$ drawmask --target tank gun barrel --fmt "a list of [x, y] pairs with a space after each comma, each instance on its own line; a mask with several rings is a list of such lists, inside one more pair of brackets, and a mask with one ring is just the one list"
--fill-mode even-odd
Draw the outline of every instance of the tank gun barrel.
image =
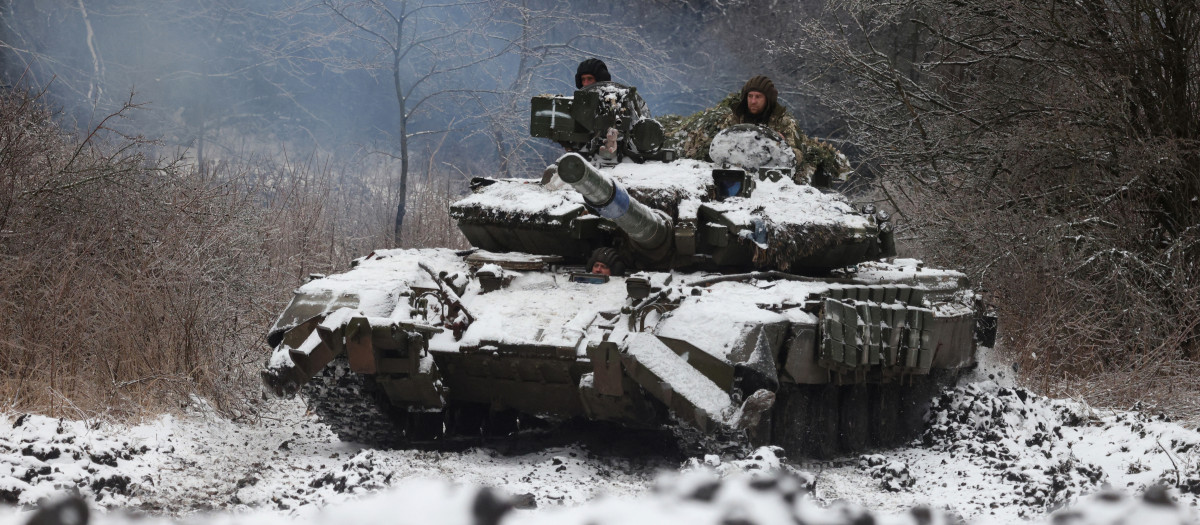
[[610, 219], [626, 234], [643, 253], [654, 258], [660, 258], [669, 250], [671, 237], [671, 219], [661, 212], [648, 207], [629, 195], [626, 190], [606, 175], [598, 170], [577, 153], [568, 153], [557, 161], [559, 177], [574, 187], [600, 216]]

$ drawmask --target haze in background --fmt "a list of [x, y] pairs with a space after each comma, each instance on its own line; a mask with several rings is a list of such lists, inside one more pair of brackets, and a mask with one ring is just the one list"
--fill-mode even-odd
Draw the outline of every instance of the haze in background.
[[[374, 152], [416, 158], [437, 151], [480, 164], [459, 169], [502, 170], [518, 175], [557, 150], [527, 138], [528, 98], [537, 93], [571, 93], [576, 63], [591, 56], [606, 60], [615, 81], [637, 86], [655, 114], [695, 112], [738, 89], [746, 77], [767, 70], [744, 52], [746, 37], [728, 29], [731, 18], [719, 5], [702, 2], [633, 1], [563, 3], [547, 0], [493, 0], [423, 4], [420, 0], [364, 2], [293, 0], [228, 1], [52, 0], [35, 2], [0, 0], [0, 84], [48, 91], [51, 99], [83, 128], [129, 102], [145, 105], [122, 128], [161, 140], [168, 146], [187, 149], [200, 164], [255, 154], [302, 156], [314, 151], [339, 156]], [[401, 135], [413, 150], [401, 152]]]

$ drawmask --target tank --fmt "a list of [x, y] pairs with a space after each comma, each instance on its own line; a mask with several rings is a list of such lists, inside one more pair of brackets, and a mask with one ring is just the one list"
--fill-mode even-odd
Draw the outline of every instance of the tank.
[[451, 205], [450, 213], [474, 248], [381, 250], [354, 261], [349, 272], [314, 278], [299, 288], [266, 337], [273, 349], [262, 378], [277, 395], [306, 394], [312, 407], [343, 439], [388, 446], [513, 435], [523, 428], [573, 420], [602, 421], [628, 428], [672, 430], [686, 447], [707, 450], [773, 444], [790, 456], [823, 458], [897, 444], [919, 433], [923, 414], [936, 390], [976, 363], [977, 346], [990, 346], [996, 325], [964, 274], [897, 257], [887, 215], [868, 206], [857, 208], [835, 190], [798, 183], [796, 154], [771, 129], [740, 124], [724, 131], [711, 141], [711, 162], [681, 159], [662, 146], [666, 133], [631, 87], [602, 81], [568, 96], [537, 96], [531, 102], [531, 134], [559, 142], [567, 151], [537, 179], [475, 179], [470, 195]]

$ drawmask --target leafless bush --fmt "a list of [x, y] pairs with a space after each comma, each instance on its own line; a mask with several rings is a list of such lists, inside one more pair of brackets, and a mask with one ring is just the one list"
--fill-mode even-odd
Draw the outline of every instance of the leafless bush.
[[[440, 148], [430, 148], [413, 157], [419, 160], [414, 168], [414, 177], [407, 182], [406, 216], [401, 237], [404, 248], [440, 247], [466, 248], [467, 242], [448, 213], [449, 205], [467, 192], [466, 183], [470, 173], [486, 174], [480, 163], [466, 158], [457, 158], [453, 166], [439, 162]], [[387, 155], [371, 154], [353, 161], [344, 169], [353, 170], [353, 178], [359, 180], [371, 197], [358, 203], [346, 203], [347, 206], [361, 207], [361, 217], [353, 219], [354, 223], [372, 227], [386, 227], [388, 231], [374, 230], [372, 236], [383, 240], [370, 249], [397, 247], [391, 236], [397, 206], [401, 193], [399, 183], [394, 174], [399, 168], [400, 160]]]
[[[257, 395], [257, 371], [267, 352], [261, 336], [290, 297], [290, 290], [308, 274], [346, 269], [350, 259], [390, 243], [395, 191], [371, 178], [337, 171], [312, 159], [229, 163], [213, 162], [200, 167], [152, 157], [153, 145], [143, 139], [116, 133], [112, 124], [137, 108], [132, 103], [80, 137], [61, 131], [37, 94], [18, 92], [0, 93], [0, 255], [5, 270], [0, 280], [0, 407], [77, 416], [128, 416], [167, 409], [196, 393], [232, 410]], [[414, 236], [430, 243], [454, 242], [444, 205], [453, 195], [451, 186], [423, 181], [411, 192]]]
[[1180, 415], [1200, 416], [1196, 393], [1200, 388], [1195, 372], [1200, 363], [1196, 338], [1200, 310], [1197, 288], [1200, 276], [1193, 262], [1139, 249], [1142, 235], [1137, 222], [1120, 216], [1131, 211], [1126, 205], [1092, 210], [1093, 215], [1080, 215], [1073, 221], [1040, 213], [1014, 212], [1004, 209], [1005, 200], [948, 198], [945, 194], [909, 187], [905, 193], [912, 199], [900, 199], [910, 218], [906, 230], [908, 252], [941, 263], [965, 268], [983, 287], [988, 301], [996, 305], [1001, 319], [1001, 346], [1010, 353], [1026, 381], [1043, 392], [1081, 397], [1105, 406], [1128, 406], [1137, 401], [1148, 402]]
[[[807, 22], [801, 39], [778, 45], [778, 53], [823, 65], [825, 98], [848, 117], [854, 141], [872, 155], [865, 161], [882, 174], [881, 197], [897, 210], [912, 254], [967, 269], [988, 292], [1001, 314], [1003, 342], [1028, 380], [1050, 391], [1073, 391], [1103, 402], [1150, 400], [1191, 411], [1180, 388], [1195, 399], [1200, 383], [1188, 375], [1200, 360], [1200, 268], [1200, 132], [1200, 8], [1193, 2], [1174, 0], [1083, 1], [1070, 3], [909, 0], [889, 3], [840, 2], [822, 18]], [[1176, 391], [1164, 396], [1167, 381]]]

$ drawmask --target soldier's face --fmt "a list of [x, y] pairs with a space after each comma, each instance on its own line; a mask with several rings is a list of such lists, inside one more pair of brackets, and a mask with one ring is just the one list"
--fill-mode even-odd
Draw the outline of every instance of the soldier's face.
[[583, 74], [580, 76], [581, 84], [584, 88], [585, 87], [595, 83], [596, 79], [594, 75], [590, 74]]
[[750, 91], [747, 95], [747, 106], [751, 114], [758, 115], [764, 110], [766, 102], [766, 98], [763, 93], [756, 91]]
[[595, 262], [590, 273], [609, 276], [611, 275], [611, 269], [605, 263], [601, 262]]

